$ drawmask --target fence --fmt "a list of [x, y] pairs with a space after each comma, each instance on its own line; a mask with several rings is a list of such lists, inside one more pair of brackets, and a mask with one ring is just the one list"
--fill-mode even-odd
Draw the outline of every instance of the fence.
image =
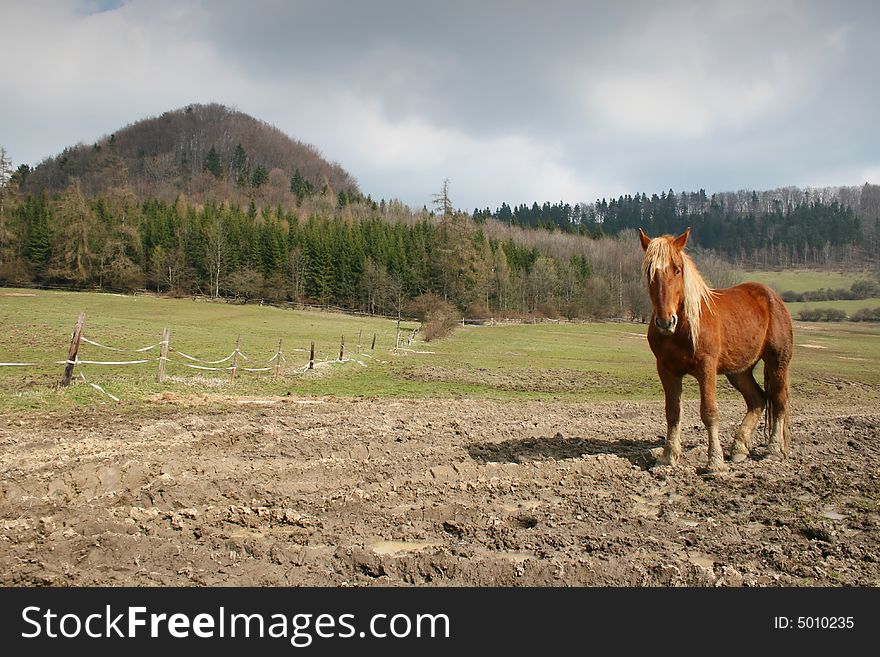
[[[67, 359], [44, 362], [0, 362], [0, 367], [47, 367], [64, 366], [63, 374], [58, 386], [67, 387], [73, 379], [75, 367], [84, 365], [115, 366], [143, 365], [153, 362], [157, 364], [156, 377], [157, 383], [165, 381], [169, 364], [201, 371], [216, 372], [228, 372], [233, 383], [240, 372], [259, 373], [270, 372], [276, 382], [281, 377], [283, 366], [287, 361], [283, 347], [283, 339], [279, 339], [277, 351], [263, 366], [244, 366], [244, 362], [250, 360], [241, 350], [241, 336], [237, 335], [235, 347], [231, 353], [222, 358], [210, 360], [200, 358], [171, 347], [171, 332], [169, 328], [164, 328], [161, 342], [139, 348], [126, 348], [104, 344], [84, 335], [86, 313], [80, 313], [72, 334]], [[350, 355], [346, 355], [345, 338], [343, 334], [340, 340], [338, 358], [316, 360], [315, 342], [311, 340], [309, 348], [293, 348], [287, 352], [308, 353], [308, 361], [300, 367], [293, 368], [292, 373], [303, 374], [317, 366], [353, 362], [363, 367], [367, 367], [366, 363]], [[79, 350], [82, 343], [111, 352], [127, 354], [129, 358], [122, 360], [88, 360], [79, 358]], [[105, 394], [116, 402], [120, 400], [99, 386], [86, 380], [81, 370], [78, 375], [89, 385]], [[356, 355], [382, 362], [366, 352]], [[361, 346], [362, 332], [358, 332], [357, 343], [358, 351]], [[375, 349], [376, 337], [374, 332], [370, 347], [371, 351]], [[399, 348], [400, 337], [398, 333], [395, 349]], [[408, 340], [411, 345], [415, 330]]]

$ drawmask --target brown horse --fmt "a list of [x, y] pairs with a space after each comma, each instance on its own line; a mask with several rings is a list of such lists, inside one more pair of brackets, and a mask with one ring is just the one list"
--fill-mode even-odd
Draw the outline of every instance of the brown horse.
[[[656, 359], [658, 373], [665, 393], [667, 427], [666, 442], [657, 464], [675, 465], [681, 454], [681, 397], [683, 375], [690, 374], [698, 380], [701, 400], [700, 414], [709, 436], [707, 473], [715, 473], [726, 469], [719, 436], [719, 415], [716, 402], [716, 377], [723, 373], [745, 399], [747, 412], [736, 432], [731, 452], [731, 461], [742, 461], [748, 456], [756, 427], [766, 406], [770, 433], [769, 451], [771, 455], [786, 455], [788, 450], [787, 414], [789, 389], [788, 370], [793, 350], [792, 324], [790, 315], [780, 297], [765, 285], [752, 282], [721, 290], [710, 289], [684, 250], [690, 234], [689, 228], [677, 237], [666, 235], [651, 239], [640, 229], [640, 238], [645, 254], [643, 267], [653, 307], [647, 338]], [[753, 370], [759, 359], [764, 361], [764, 390], [755, 381]]]

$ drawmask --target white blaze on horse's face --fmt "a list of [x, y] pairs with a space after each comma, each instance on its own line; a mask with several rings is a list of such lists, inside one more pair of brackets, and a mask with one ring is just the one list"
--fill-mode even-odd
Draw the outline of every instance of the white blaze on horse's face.
[[672, 261], [666, 266], [656, 268], [653, 273], [653, 279], [649, 284], [650, 294], [654, 310], [654, 324], [662, 332], [666, 334], [674, 333], [679, 321], [679, 312], [683, 304], [683, 295], [684, 291], [681, 260], [679, 256], [679, 262]]
[[683, 260], [681, 252], [689, 235], [689, 230], [678, 237], [664, 236], [652, 240], [640, 230], [640, 238], [646, 253], [645, 273], [653, 308], [653, 324], [661, 333], [670, 335], [675, 332], [680, 322], [680, 315], [683, 309], [684, 293]]

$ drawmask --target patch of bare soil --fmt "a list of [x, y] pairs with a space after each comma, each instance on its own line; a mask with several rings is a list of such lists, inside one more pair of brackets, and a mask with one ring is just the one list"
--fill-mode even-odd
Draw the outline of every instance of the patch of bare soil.
[[600, 387], [608, 389], [616, 389], [622, 393], [634, 391], [635, 386], [627, 389], [620, 379], [600, 372], [561, 368], [540, 369], [536, 368], [497, 369], [485, 368], [455, 368], [428, 366], [401, 367], [395, 375], [407, 380], [486, 386], [497, 390], [523, 392], [564, 393], [584, 391]]
[[[508, 403], [469, 400], [239, 399], [207, 395], [157, 397], [140, 418], [95, 409], [68, 416], [0, 416], [0, 585], [577, 585], [672, 586], [880, 585], [880, 418], [875, 395], [844, 389], [835, 400], [804, 401], [792, 418], [793, 452], [787, 460], [760, 459], [760, 450], [719, 477], [705, 478], [695, 472], [706, 460], [706, 441], [694, 402], [685, 408], [684, 463], [676, 468], [652, 467], [663, 441], [663, 403]], [[722, 404], [727, 446], [741, 410], [738, 403]]]

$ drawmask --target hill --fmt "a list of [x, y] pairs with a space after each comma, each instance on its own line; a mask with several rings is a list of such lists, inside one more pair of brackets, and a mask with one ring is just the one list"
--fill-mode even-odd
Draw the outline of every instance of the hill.
[[241, 112], [218, 104], [195, 104], [131, 124], [90, 145], [82, 144], [66, 148], [62, 153], [39, 164], [27, 176], [23, 186], [26, 193], [35, 194], [45, 190], [51, 193], [61, 192], [76, 178], [84, 195], [91, 197], [103, 195], [112, 189], [127, 189], [139, 199], [156, 198], [173, 201], [181, 192], [196, 201], [212, 198], [235, 201], [256, 200], [266, 203], [288, 205], [327, 186], [335, 192], [359, 193], [355, 179], [338, 164], [326, 161], [315, 147], [292, 139], [277, 128]]

